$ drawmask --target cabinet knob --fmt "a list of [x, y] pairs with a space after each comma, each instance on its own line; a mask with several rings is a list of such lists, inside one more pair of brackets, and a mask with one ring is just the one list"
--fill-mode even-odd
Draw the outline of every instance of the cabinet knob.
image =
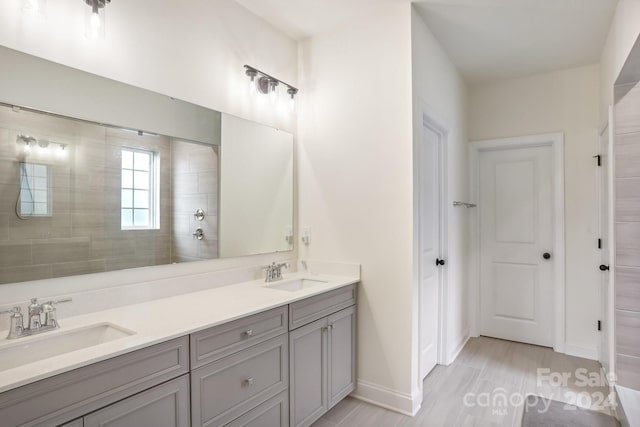
[[244, 332], [243, 331], [243, 336], [246, 338], [248, 338], [253, 336], [253, 332], [252, 330], [248, 330]]
[[252, 386], [254, 383], [254, 379], [255, 378], [251, 377], [249, 378], [248, 378], [243, 381], [244, 385], [248, 386]]

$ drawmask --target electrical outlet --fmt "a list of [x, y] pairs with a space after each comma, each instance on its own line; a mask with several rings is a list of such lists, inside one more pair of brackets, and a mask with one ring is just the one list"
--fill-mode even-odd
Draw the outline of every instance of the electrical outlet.
[[311, 241], [311, 228], [309, 227], [304, 227], [302, 230], [301, 240], [305, 245], [309, 245]]

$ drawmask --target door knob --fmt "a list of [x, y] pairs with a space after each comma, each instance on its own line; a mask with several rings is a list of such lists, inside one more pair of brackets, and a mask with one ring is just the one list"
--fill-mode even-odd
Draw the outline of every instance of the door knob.
[[605, 265], [603, 264], [599, 266], [600, 271], [608, 271], [610, 269], [608, 265]]
[[547, 252], [546, 251], [543, 255], [543, 257], [546, 261], [547, 260], [551, 258], [551, 254]]
[[436, 259], [436, 266], [442, 266], [446, 264], [446, 261], [443, 259]]

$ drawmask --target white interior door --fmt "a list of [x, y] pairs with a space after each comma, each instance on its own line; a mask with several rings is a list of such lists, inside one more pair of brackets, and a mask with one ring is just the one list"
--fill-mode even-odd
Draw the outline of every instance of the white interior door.
[[419, 268], [420, 280], [420, 369], [422, 379], [433, 369], [438, 359], [438, 343], [440, 283], [440, 271], [442, 267], [435, 263], [441, 256], [440, 181], [441, 134], [424, 125], [422, 144], [420, 148], [420, 222], [420, 264]]
[[[610, 208], [609, 204], [610, 196], [609, 187], [610, 183], [609, 172], [609, 147], [610, 143], [609, 138], [609, 129], [608, 127], [600, 134], [599, 147], [600, 159], [598, 191], [599, 198], [600, 237], [599, 244], [601, 251], [601, 265], [610, 266], [610, 247], [609, 226], [610, 218], [609, 214]], [[610, 373], [612, 346], [610, 330], [610, 320], [611, 314], [609, 297], [610, 277], [610, 270], [604, 270], [601, 275], [601, 286], [600, 290], [601, 300], [601, 311], [602, 309], [601, 324], [600, 361], [605, 371]]]
[[512, 146], [501, 149], [481, 151], [479, 155], [480, 263], [480, 333], [487, 336], [551, 347], [554, 342], [554, 320], [553, 229], [553, 152], [550, 146], [517, 148]]

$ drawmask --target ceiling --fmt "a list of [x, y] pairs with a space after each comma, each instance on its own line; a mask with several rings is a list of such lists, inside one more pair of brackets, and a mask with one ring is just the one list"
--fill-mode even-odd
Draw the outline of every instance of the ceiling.
[[[416, 9], [468, 83], [479, 83], [519, 77], [599, 62], [600, 56], [618, 0], [423, 0], [414, 3]], [[407, 0], [235, 0], [293, 38], [300, 39], [319, 34], [348, 23], [361, 17], [364, 10], [390, 3], [409, 3]]]

